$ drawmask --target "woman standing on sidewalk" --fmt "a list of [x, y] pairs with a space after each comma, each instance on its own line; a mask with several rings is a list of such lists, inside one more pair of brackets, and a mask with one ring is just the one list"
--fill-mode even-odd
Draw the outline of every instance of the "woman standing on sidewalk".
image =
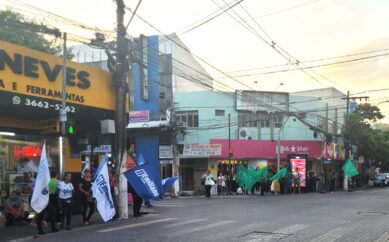
[[206, 197], [210, 197], [211, 196], [210, 191], [213, 185], [215, 185], [214, 177], [213, 176], [208, 169], [207, 172], [202, 176], [202, 179], [206, 180], [204, 181], [206, 192]]
[[[92, 175], [89, 169], [88, 168], [85, 172], [85, 176], [79, 184], [79, 189], [81, 193], [81, 197], [82, 213], [83, 221], [85, 225], [90, 225], [91, 223], [91, 217], [93, 214], [95, 210], [95, 200], [92, 195], [92, 189], [91, 191], [92, 183]], [[86, 217], [88, 208], [89, 206], [89, 210], [88, 217], [87, 215]]]
[[70, 224], [71, 222], [71, 216], [72, 204], [74, 188], [71, 182], [71, 175], [70, 173], [66, 173], [64, 180], [64, 181], [59, 182], [58, 186], [60, 203], [61, 207], [61, 215], [62, 213], [61, 222], [61, 228], [65, 227], [64, 226], [65, 218], [66, 216], [66, 230], [71, 230]]

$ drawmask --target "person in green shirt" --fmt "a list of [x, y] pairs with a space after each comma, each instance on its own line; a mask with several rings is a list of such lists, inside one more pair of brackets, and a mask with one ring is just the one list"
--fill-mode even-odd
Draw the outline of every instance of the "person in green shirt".
[[47, 210], [51, 224], [51, 232], [58, 232], [57, 228], [56, 227], [56, 223], [58, 219], [59, 209], [58, 196], [57, 187], [58, 181], [59, 183], [57, 172], [54, 170], [52, 170], [50, 176], [51, 174], [51, 178], [49, 181], [49, 201], [48, 205]]
[[285, 193], [285, 194], [289, 194], [291, 193], [291, 189], [293, 180], [293, 174], [290, 168], [289, 166], [288, 171], [286, 175]]

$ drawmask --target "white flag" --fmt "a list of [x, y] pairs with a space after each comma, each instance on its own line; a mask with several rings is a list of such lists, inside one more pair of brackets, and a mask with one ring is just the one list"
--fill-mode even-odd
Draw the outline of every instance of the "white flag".
[[112, 197], [111, 192], [109, 181], [109, 177], [107, 164], [108, 160], [108, 155], [106, 154], [103, 159], [102, 162], [98, 168], [96, 173], [95, 180], [92, 186], [92, 193], [94, 198], [96, 198], [97, 204], [97, 208], [101, 216], [105, 222], [111, 219], [115, 214], [115, 209]]
[[45, 209], [48, 204], [49, 200], [49, 190], [48, 186], [50, 178], [50, 174], [48, 166], [48, 162], [46, 152], [46, 146], [44, 142], [42, 149], [42, 151], [36, 179], [32, 195], [31, 203], [31, 207], [38, 213]]

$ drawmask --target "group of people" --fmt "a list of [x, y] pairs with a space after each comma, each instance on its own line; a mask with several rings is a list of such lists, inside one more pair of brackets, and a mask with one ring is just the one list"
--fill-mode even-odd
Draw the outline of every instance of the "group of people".
[[[301, 193], [301, 176], [297, 167], [295, 169], [293, 173], [290, 167], [287, 168], [287, 173], [278, 180], [272, 180], [271, 177], [276, 173], [271, 169], [269, 169], [267, 176], [264, 177], [253, 186], [251, 192], [253, 194], [255, 190], [260, 190], [261, 196], [264, 196], [265, 192], [273, 192], [287, 194]], [[202, 184], [205, 188], [205, 196], [210, 198], [212, 186], [216, 185], [217, 189], [217, 195], [227, 195], [246, 194], [251, 191], [249, 191], [244, 187], [239, 187], [236, 181], [236, 177], [232, 176], [232, 179], [227, 179], [231, 177], [220, 172], [216, 179], [208, 170], [202, 175], [201, 180]]]
[[[57, 171], [52, 170], [51, 172], [48, 186], [49, 190], [49, 201], [47, 207], [42, 211], [36, 215], [34, 219], [38, 230], [38, 234], [45, 234], [45, 232], [42, 225], [48, 222], [51, 224], [51, 232], [58, 232], [58, 226], [67, 230], [71, 230], [72, 208], [73, 210], [75, 188], [72, 183], [72, 176], [70, 173], [66, 173], [62, 182], [58, 178]], [[93, 179], [91, 171], [87, 169], [84, 173], [82, 180], [78, 183], [78, 189], [80, 193], [81, 206], [83, 222], [86, 225], [90, 225], [92, 222], [91, 218], [95, 211], [95, 206], [96, 202], [92, 195], [92, 189]], [[5, 202], [5, 213], [7, 225], [17, 222], [24, 223], [27, 217], [29, 212], [25, 210], [25, 205], [28, 203], [22, 199], [20, 191], [15, 191], [11, 193], [11, 196]], [[114, 176], [110, 176], [110, 182], [114, 187], [116, 183]]]

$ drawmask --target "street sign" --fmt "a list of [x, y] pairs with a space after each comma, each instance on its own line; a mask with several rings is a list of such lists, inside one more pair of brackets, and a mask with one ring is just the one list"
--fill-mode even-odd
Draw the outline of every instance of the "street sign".
[[62, 122], [66, 122], [67, 120], [67, 114], [65, 109], [60, 109], [60, 121]]

